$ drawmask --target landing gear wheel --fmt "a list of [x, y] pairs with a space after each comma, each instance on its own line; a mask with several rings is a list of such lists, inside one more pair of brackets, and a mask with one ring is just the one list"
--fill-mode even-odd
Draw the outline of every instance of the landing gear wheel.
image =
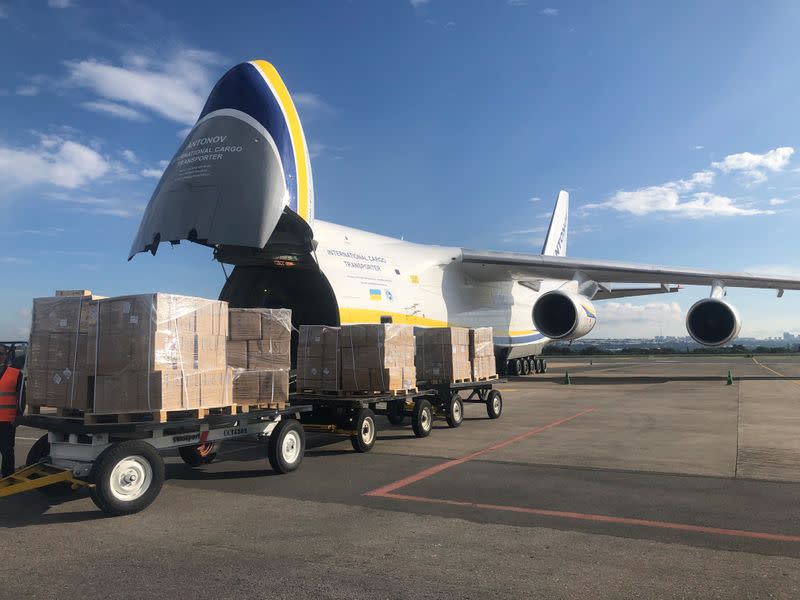
[[305, 446], [305, 435], [301, 424], [295, 419], [282, 419], [273, 430], [268, 439], [268, 459], [273, 469], [280, 474], [284, 474], [296, 470], [299, 466], [303, 459]]
[[514, 376], [519, 376], [523, 374], [523, 368], [521, 359], [516, 359], [511, 362], [511, 370]]
[[220, 442], [207, 442], [196, 446], [188, 446], [180, 447], [178, 451], [180, 456], [185, 463], [193, 467], [196, 467], [213, 462], [219, 452]]
[[449, 427], [454, 428], [459, 427], [463, 421], [463, 403], [458, 393], [455, 391], [448, 402], [446, 418]]
[[[47, 433], [37, 440], [28, 453], [25, 465], [29, 466], [40, 462], [49, 460], [50, 450], [50, 445]], [[36, 489], [43, 495], [53, 500], [68, 498], [76, 491], [67, 483], [60, 483]]]
[[395, 401], [387, 403], [387, 418], [392, 425], [399, 426], [404, 422], [405, 417], [404, 412], [405, 406], [403, 401]]
[[138, 440], [130, 440], [110, 446], [100, 455], [93, 465], [90, 477], [95, 486], [91, 491], [91, 496], [96, 506], [111, 516], [118, 516], [132, 514], [142, 511], [152, 503], [159, 494], [164, 481], [164, 462], [156, 449], [148, 443]]
[[487, 413], [490, 419], [496, 419], [501, 416], [503, 408], [503, 402], [501, 394], [498, 390], [490, 390], [487, 396], [486, 403]]
[[431, 433], [433, 418], [433, 413], [431, 404], [427, 399], [423, 399], [416, 402], [412, 416], [412, 428], [416, 437], [426, 437]]
[[361, 408], [358, 412], [354, 421], [355, 429], [355, 434], [351, 435], [350, 440], [355, 451], [362, 453], [369, 452], [375, 444], [376, 434], [375, 416], [372, 410], [365, 408]]
[[540, 374], [542, 372], [541, 368], [541, 359], [538, 359], [534, 358], [533, 360], [532, 358], [533, 369], [536, 374]]
[[523, 375], [527, 375], [530, 374], [531, 369], [531, 365], [530, 361], [526, 358], [525, 357], [522, 361]]
[[540, 372], [542, 373], [546, 373], [547, 371], [547, 362], [545, 359], [541, 359], [541, 363]]

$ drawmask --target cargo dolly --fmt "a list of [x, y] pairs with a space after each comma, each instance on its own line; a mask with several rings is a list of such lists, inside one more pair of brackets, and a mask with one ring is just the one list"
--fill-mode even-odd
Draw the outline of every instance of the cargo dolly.
[[375, 444], [377, 433], [375, 415], [390, 415], [392, 410], [401, 410], [393, 407], [401, 407], [402, 412], [411, 416], [414, 435], [418, 437], [427, 437], [432, 430], [434, 390], [414, 390], [403, 393], [348, 394], [341, 392], [328, 394], [299, 392], [290, 395], [290, 407], [308, 407], [309, 411], [302, 414], [301, 421], [306, 431], [329, 433], [348, 436], [356, 452], [369, 452]]
[[0, 498], [36, 488], [49, 497], [63, 497], [81, 488], [87, 488], [96, 506], [108, 514], [114, 516], [137, 513], [150, 505], [159, 494], [165, 477], [164, 461], [160, 453], [167, 450], [177, 450], [184, 462], [194, 467], [213, 462], [222, 441], [253, 436], [266, 443], [269, 462], [277, 473], [287, 473], [298, 468], [304, 458], [305, 434], [299, 418], [311, 407], [295, 406], [287, 409], [260, 409], [238, 414], [216, 415], [162, 422], [149, 421], [125, 423], [87, 424], [80, 420], [54, 416], [30, 415], [18, 417], [18, 424], [47, 431], [30, 450], [25, 467], [0, 481]]
[[[494, 384], [506, 383], [506, 380], [495, 377], [489, 379], [458, 381], [460, 382], [418, 382], [418, 385], [434, 394], [431, 401], [436, 415], [444, 415], [448, 424], [452, 428], [460, 426], [464, 419], [463, 407], [464, 403], [476, 403], [485, 404], [489, 419], [496, 419], [501, 416], [503, 407], [502, 395], [499, 390], [493, 389]], [[402, 407], [395, 406], [387, 416], [392, 424], [398, 425], [402, 423], [406, 413], [401, 411]], [[465, 398], [461, 398], [461, 393], [470, 390], [469, 395]]]

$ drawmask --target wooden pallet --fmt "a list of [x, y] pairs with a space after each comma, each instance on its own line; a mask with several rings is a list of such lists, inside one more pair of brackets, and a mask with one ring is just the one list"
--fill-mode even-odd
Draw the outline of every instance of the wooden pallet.
[[332, 398], [340, 398], [359, 397], [368, 398], [374, 396], [406, 396], [418, 393], [418, 388], [416, 388], [387, 390], [383, 391], [367, 390], [345, 391], [341, 390], [335, 391], [323, 391], [308, 389], [299, 390], [300, 393], [328, 396]]
[[29, 414], [64, 419], [72, 419], [83, 422], [88, 425], [93, 424], [114, 424], [148, 422], [165, 423], [187, 419], [202, 419], [208, 416], [244, 414], [258, 410], [275, 409], [281, 410], [285, 408], [285, 403], [277, 402], [243, 405], [230, 405], [219, 407], [208, 407], [187, 409], [122, 412], [116, 413], [97, 413], [65, 408], [52, 408], [40, 406], [28, 406]]
[[499, 375], [495, 374], [495, 375], [484, 377], [478, 378], [474, 380], [476, 381], [489, 381], [499, 379]]
[[267, 403], [247, 404], [248, 405], [240, 404], [235, 404], [232, 408], [236, 411], [231, 414], [244, 414], [255, 411], [262, 410], [273, 409], [282, 410], [286, 408], [286, 403], [282, 402], [271, 402]]
[[436, 380], [432, 380], [420, 381], [418, 382], [424, 385], [445, 385], [454, 384], [469, 383], [475, 381], [467, 378], [458, 378], [460, 379]]

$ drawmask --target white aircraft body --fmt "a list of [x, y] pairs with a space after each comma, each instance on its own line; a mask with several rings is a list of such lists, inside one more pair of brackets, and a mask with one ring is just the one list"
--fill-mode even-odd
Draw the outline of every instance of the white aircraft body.
[[[697, 302], [687, 313], [687, 328], [692, 338], [708, 346], [725, 345], [737, 337], [741, 324], [737, 311], [725, 298], [726, 287], [772, 288], [779, 291], [800, 289], [799, 279], [620, 263], [567, 257], [569, 196], [560, 191], [541, 255], [469, 250], [464, 248], [417, 244], [314, 219], [314, 193], [310, 161], [300, 119], [286, 87], [274, 67], [265, 61], [252, 61], [234, 66], [214, 87], [199, 118], [164, 173], [148, 205], [129, 254], [157, 250], [160, 242], [187, 240], [213, 247], [216, 260], [235, 266], [219, 297], [238, 307], [291, 307], [294, 324], [405, 323], [420, 326], [493, 327], [499, 368], [517, 373], [544, 368], [540, 349], [551, 340], [572, 340], [588, 334], [597, 322], [596, 300], [676, 292], [679, 284], [710, 286], [710, 297]], [[617, 288], [618, 283], [639, 286]]]

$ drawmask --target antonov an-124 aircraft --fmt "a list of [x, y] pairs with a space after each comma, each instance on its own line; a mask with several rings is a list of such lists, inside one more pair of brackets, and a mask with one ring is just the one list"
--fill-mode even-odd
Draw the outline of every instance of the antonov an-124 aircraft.
[[314, 219], [314, 192], [308, 147], [296, 108], [277, 70], [267, 61], [256, 60], [235, 65], [214, 86], [198, 119], [163, 174], [149, 202], [128, 257], [147, 250], [155, 254], [160, 243], [186, 240], [212, 247], [216, 260], [234, 267], [219, 296], [237, 307], [291, 307], [294, 325], [395, 322], [421, 326], [493, 327], [499, 371], [517, 374], [547, 368], [540, 356], [543, 346], [553, 340], [572, 340], [589, 334], [598, 319], [595, 303], [607, 299], [677, 292], [679, 284], [710, 286], [710, 296], [695, 303], [687, 313], [687, 331], [699, 343], [713, 347], [734, 341], [742, 325], [736, 309], [725, 299], [727, 287], [769, 288], [779, 291], [800, 289], [799, 279], [623, 263], [567, 257], [569, 194], [559, 192], [541, 255], [488, 251], [413, 243]]

